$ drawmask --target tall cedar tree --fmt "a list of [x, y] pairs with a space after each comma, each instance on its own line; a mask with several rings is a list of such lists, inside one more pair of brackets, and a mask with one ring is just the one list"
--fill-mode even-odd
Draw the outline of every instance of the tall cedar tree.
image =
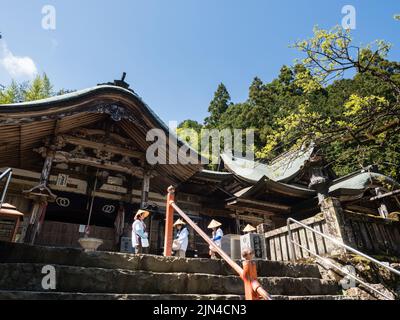
[[208, 110], [211, 115], [204, 120], [205, 124], [207, 128], [218, 128], [219, 124], [220, 124], [221, 116], [226, 112], [228, 108], [231, 104], [231, 99], [228, 91], [222, 82], [218, 87], [217, 91], [215, 92], [213, 100], [211, 101]]

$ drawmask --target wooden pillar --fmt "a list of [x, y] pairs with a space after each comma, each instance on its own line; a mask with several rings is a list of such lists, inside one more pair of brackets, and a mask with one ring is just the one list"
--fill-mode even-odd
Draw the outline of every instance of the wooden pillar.
[[42, 185], [47, 186], [49, 177], [53, 162], [55, 153], [51, 151], [49, 151], [45, 159], [41, 174], [39, 185]]
[[49, 197], [55, 197], [51, 192], [47, 185], [49, 180], [50, 174], [55, 153], [51, 150], [47, 152], [47, 153], [42, 170], [39, 182], [37, 186], [25, 192], [27, 197], [33, 200], [33, 206], [31, 214], [30, 221], [25, 237], [24, 241], [33, 245], [37, 234], [40, 230], [41, 225], [44, 220], [44, 216], [47, 208], [47, 201]]
[[25, 234], [24, 241], [26, 243], [33, 244], [36, 236], [37, 225], [40, 218], [41, 206], [39, 202], [35, 202], [32, 208], [29, 225], [28, 226]]
[[173, 229], [174, 208], [170, 205], [171, 201], [175, 201], [175, 188], [171, 186], [168, 189], [168, 193], [166, 207], [166, 217], [165, 228], [164, 249], [164, 256], [171, 256], [172, 254]]
[[141, 201], [140, 206], [142, 209], [146, 208], [148, 204], [148, 200], [150, 185], [151, 174], [148, 172], [147, 171], [144, 175], [143, 179], [141, 195]]
[[236, 211], [235, 216], [236, 228], [236, 232], [237, 234], [241, 234], [240, 226], [240, 222], [239, 215]]
[[14, 230], [13, 233], [12, 237], [11, 242], [16, 242], [16, 238], [20, 224], [20, 218], [18, 217], [15, 222]]
[[132, 193], [134, 189], [134, 181], [135, 177], [131, 175], [127, 176], [127, 191], [125, 195], [123, 196], [122, 201], [131, 204], [133, 203], [133, 197]]
[[38, 212], [37, 210], [36, 220], [34, 224], [33, 225], [33, 229], [32, 236], [30, 240], [30, 243], [33, 245], [35, 241], [37, 235], [40, 231], [40, 229], [44, 221], [45, 216], [47, 208], [48, 203], [47, 202], [43, 202], [39, 203]]
[[32, 210], [31, 211], [29, 224], [25, 233], [24, 238], [24, 242], [27, 243], [32, 244], [34, 240], [35, 236], [34, 234], [36, 229], [37, 221], [39, 220], [38, 216], [40, 211], [40, 203], [38, 202], [33, 202]]
[[[380, 216], [386, 219], [389, 217], [389, 212], [384, 199], [380, 199], [379, 202], [378, 213], [379, 211]], [[377, 196], [380, 196], [384, 194], [385, 192], [380, 188], [375, 188], [375, 192]]]

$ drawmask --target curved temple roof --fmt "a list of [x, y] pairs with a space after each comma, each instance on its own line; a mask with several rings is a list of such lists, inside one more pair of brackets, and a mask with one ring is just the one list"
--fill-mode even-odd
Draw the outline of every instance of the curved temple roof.
[[[146, 140], [147, 132], [152, 129], [162, 129], [166, 135], [165, 145], [169, 146], [168, 135], [172, 135], [173, 139], [177, 140], [178, 146], [187, 145], [178, 138], [174, 132], [170, 132], [169, 128], [137, 94], [130, 90], [114, 85], [99, 85], [95, 87], [45, 99], [36, 101], [4, 105], [0, 105], [0, 166], [22, 167], [28, 167], [35, 157], [32, 150], [38, 147], [46, 137], [59, 133], [63, 133], [78, 128], [87, 126], [105, 120], [109, 115], [135, 143], [144, 151], [153, 143]], [[202, 168], [199, 155], [192, 149], [190, 164], [155, 165], [155, 169], [160, 172], [160, 179], [164, 179], [165, 184], [179, 183], [189, 178]], [[167, 162], [169, 158], [168, 152], [166, 152]]]
[[[333, 181], [329, 189], [329, 195], [340, 198], [341, 200], [346, 201], [360, 199], [368, 189], [373, 189], [379, 187], [387, 191], [396, 189], [400, 189], [400, 184], [391, 178], [387, 176], [374, 172], [356, 172]], [[288, 196], [294, 198], [310, 199], [315, 197], [317, 193], [315, 191], [308, 188], [302, 187], [296, 185], [273, 181], [267, 177], [263, 177], [255, 184], [249, 187], [244, 188], [236, 193], [235, 192], [235, 197], [240, 198], [251, 198], [255, 196], [261, 195], [266, 192], [270, 192], [284, 196]]]
[[391, 178], [387, 176], [374, 172], [357, 172], [347, 176], [334, 180], [332, 185], [329, 189], [329, 194], [333, 196], [339, 197], [350, 198], [360, 198], [365, 191], [373, 188], [380, 187], [388, 191], [400, 188], [400, 184]]
[[[9, 104], [0, 104], [0, 121], [5, 118], [13, 119], [17, 120], [24, 116], [41, 116], [39, 115], [55, 112], [59, 113], [60, 109], [67, 112], [72, 109], [69, 108], [63, 109], [71, 103], [86, 98], [92, 98], [97, 95], [109, 94], [111, 93], [127, 97], [140, 105], [143, 112], [147, 113], [157, 123], [159, 127], [168, 132], [169, 132], [169, 128], [147, 104], [135, 93], [131, 90], [112, 85], [99, 85], [97, 86], [80, 90], [65, 94], [39, 100]], [[119, 98], [114, 101], [109, 101], [109, 103], [119, 103]], [[85, 107], [81, 109], [85, 112]], [[104, 102], [100, 100], [99, 103]]]
[[310, 158], [314, 150], [314, 146], [282, 155], [277, 159], [268, 165], [243, 158], [232, 156], [232, 154], [226, 153], [221, 154], [221, 158], [224, 162], [225, 166], [228, 170], [249, 183], [256, 183], [264, 177], [276, 182], [288, 182], [297, 176], [301, 171], [306, 163]]

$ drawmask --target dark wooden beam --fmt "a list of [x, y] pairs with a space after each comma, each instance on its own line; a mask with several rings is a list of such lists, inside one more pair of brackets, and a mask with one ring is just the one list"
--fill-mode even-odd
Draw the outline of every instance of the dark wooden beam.
[[241, 204], [258, 206], [267, 208], [272, 210], [283, 211], [287, 213], [290, 212], [291, 208], [290, 206], [271, 202], [257, 200], [236, 198], [236, 200], [229, 202], [228, 201], [228, 205], [237, 205], [237, 204], [241, 205]]
[[400, 189], [398, 190], [397, 190], [390, 192], [382, 194], [382, 193], [374, 197], [370, 198], [370, 201], [380, 200], [381, 199], [394, 196], [399, 195], [400, 195]]
[[98, 168], [107, 170], [120, 172], [132, 175], [143, 179], [144, 170], [140, 167], [128, 164], [110, 161], [89, 157], [82, 158], [74, 156], [67, 152], [61, 151], [56, 151], [54, 162], [63, 163], [61, 162], [90, 166]]
[[148, 199], [150, 187], [150, 182], [151, 176], [149, 172], [146, 172], [143, 177], [141, 195], [141, 208], [143, 209], [147, 207], [148, 203]]
[[262, 209], [246, 207], [237, 205], [226, 205], [225, 208], [236, 211], [240, 213], [253, 213], [269, 217], [272, 216], [279, 214], [279, 213], [266, 210]]
[[111, 153], [129, 157], [143, 160], [145, 157], [145, 153], [141, 151], [137, 151], [124, 148], [117, 146], [93, 141], [79, 138], [68, 135], [60, 135], [59, 138], [66, 143], [86, 148], [95, 149], [102, 151], [106, 151]]

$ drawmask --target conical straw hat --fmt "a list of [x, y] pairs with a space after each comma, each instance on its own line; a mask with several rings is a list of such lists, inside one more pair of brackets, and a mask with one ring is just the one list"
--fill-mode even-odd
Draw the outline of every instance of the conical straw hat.
[[183, 220], [179, 219], [174, 223], [174, 226], [181, 225], [185, 225], [186, 224]]
[[215, 220], [212, 220], [210, 224], [208, 226], [209, 229], [216, 228], [222, 225], [222, 224]]
[[243, 232], [251, 232], [256, 231], [256, 227], [255, 229], [252, 225], [248, 224], [243, 230]]
[[139, 209], [135, 215], [134, 219], [135, 217], [135, 219], [140, 215], [141, 215], [145, 218], [147, 218], [149, 216], [150, 212], [146, 210]]

